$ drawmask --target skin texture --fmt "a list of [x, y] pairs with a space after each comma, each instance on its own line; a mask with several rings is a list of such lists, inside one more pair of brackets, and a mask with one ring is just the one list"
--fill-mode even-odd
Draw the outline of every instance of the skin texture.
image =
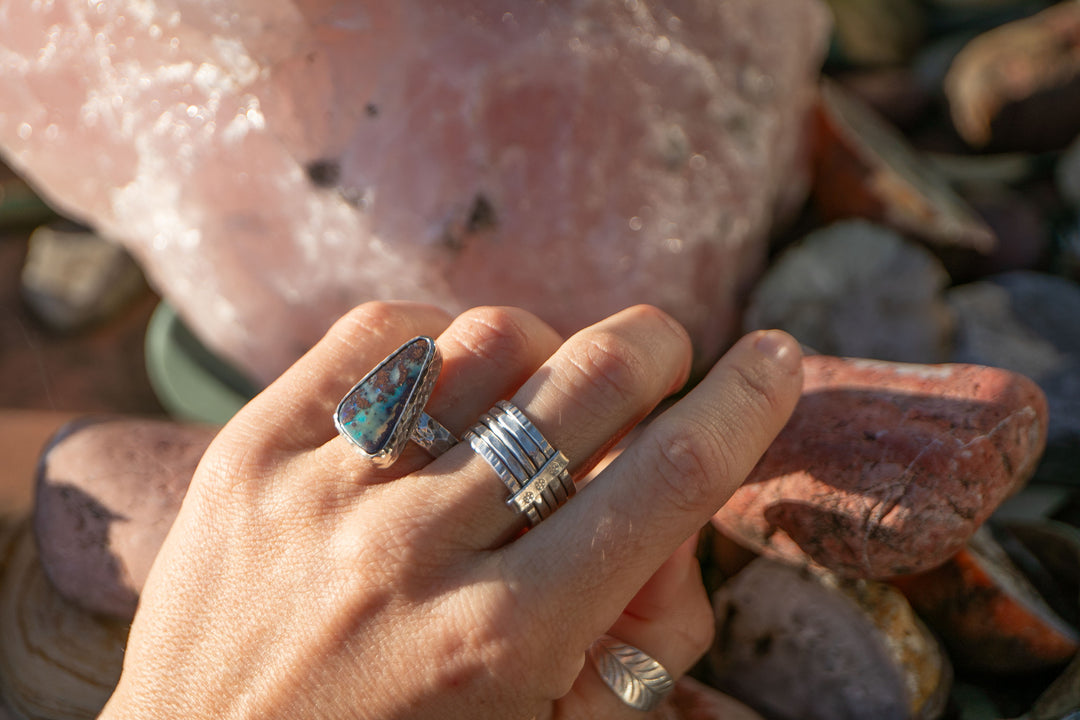
[[202, 459], [175, 524], [151, 571], [132, 630], [121, 681], [102, 718], [119, 718], [641, 718], [621, 704], [584, 660], [588, 645], [604, 631], [641, 648], [679, 677], [706, 651], [712, 639], [712, 615], [692, 550], [696, 532], [738, 486], [790, 415], [802, 386], [798, 345], [782, 332], [758, 332], [740, 341], [694, 390], [650, 423], [615, 460], [552, 517], [522, 535], [522, 520], [503, 504], [507, 493], [489, 466], [463, 442], [434, 461], [413, 444], [390, 469], [377, 470], [335, 434], [330, 418], [335, 404], [359, 377], [400, 344], [419, 333], [436, 336], [445, 364], [427, 410], [459, 436], [498, 399], [511, 398], [581, 475], [624, 433], [687, 380], [692, 355], [687, 333], [654, 307], [631, 307], [563, 341], [530, 313], [505, 308], [479, 308], [453, 319], [425, 305], [379, 303], [363, 305], [338, 322], [320, 343], [225, 427]]

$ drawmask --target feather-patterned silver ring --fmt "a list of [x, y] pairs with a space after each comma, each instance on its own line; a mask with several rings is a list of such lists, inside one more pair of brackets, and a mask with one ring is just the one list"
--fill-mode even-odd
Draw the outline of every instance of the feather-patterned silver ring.
[[602, 635], [589, 649], [589, 658], [602, 679], [620, 700], [630, 707], [643, 711], [655, 709], [675, 685], [671, 675], [657, 660], [635, 647], [617, 640], [607, 635]]

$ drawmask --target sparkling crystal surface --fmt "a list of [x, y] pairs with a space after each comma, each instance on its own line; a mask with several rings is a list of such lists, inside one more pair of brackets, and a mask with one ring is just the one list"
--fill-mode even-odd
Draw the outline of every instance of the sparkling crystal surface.
[[764, 261], [767, 235], [780, 207], [797, 206], [808, 185], [806, 122], [828, 36], [828, 11], [819, 0], [696, 0], [432, 3], [419, 0], [0, 0], [0, 153], [57, 206], [126, 244], [156, 286], [205, 344], [263, 382], [278, 376], [352, 306], [371, 299], [408, 299], [435, 303], [453, 313], [481, 304], [517, 305], [533, 311], [565, 335], [636, 302], [660, 306], [689, 328], [700, 365], [718, 355], [736, 330], [736, 302]]

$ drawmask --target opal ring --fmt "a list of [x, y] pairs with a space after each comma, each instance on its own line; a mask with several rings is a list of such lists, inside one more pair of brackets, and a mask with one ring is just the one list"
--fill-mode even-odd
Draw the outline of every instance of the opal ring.
[[593, 643], [588, 652], [589, 658], [602, 679], [620, 700], [630, 707], [643, 711], [655, 709], [675, 685], [671, 675], [657, 660], [635, 647], [619, 641], [607, 635], [603, 635]]
[[532, 527], [549, 516], [575, 492], [575, 485], [567, 470], [569, 462], [563, 453], [554, 449], [522, 411], [510, 402], [500, 401], [492, 409], [480, 416], [479, 420], [465, 435], [474, 451], [486, 460], [505, 485], [510, 494], [507, 504], [516, 511], [526, 515]]
[[356, 447], [378, 467], [386, 468], [394, 463], [410, 439], [420, 445], [432, 456], [438, 456], [457, 443], [457, 438], [439, 422], [425, 413], [424, 408], [431, 394], [441, 367], [441, 357], [433, 339], [426, 336], [419, 336], [407, 342], [384, 359], [349, 391], [340, 402], [334, 414], [334, 424], [340, 434]]

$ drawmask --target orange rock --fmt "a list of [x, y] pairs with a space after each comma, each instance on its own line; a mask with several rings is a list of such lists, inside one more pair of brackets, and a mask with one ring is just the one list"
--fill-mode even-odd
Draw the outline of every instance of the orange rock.
[[942, 252], [954, 254], [958, 251], [988, 254], [997, 244], [993, 233], [952, 189], [946, 180], [891, 126], [868, 107], [833, 83], [822, 84], [817, 112], [814, 199], [824, 218], [829, 221], [852, 217], [866, 218], [922, 240]]
[[727, 534], [754, 550], [799, 563], [814, 562], [847, 576], [881, 578], [917, 572], [940, 565], [959, 550], [996, 507], [1032, 475], [1045, 445], [1047, 424], [1046, 398], [1035, 384], [1023, 376], [1003, 370], [971, 365], [919, 365], [811, 356], [804, 359], [804, 393], [789, 422], [746, 481], [712, 520]]
[[974, 536], [969, 544], [943, 566], [925, 573], [894, 579], [893, 583], [907, 596], [912, 605], [944, 639], [955, 662], [970, 669], [1000, 673], [1022, 673], [1058, 666], [1068, 661], [1079, 649], [1077, 631], [1055, 614], [1013, 564], [984, 527]]

